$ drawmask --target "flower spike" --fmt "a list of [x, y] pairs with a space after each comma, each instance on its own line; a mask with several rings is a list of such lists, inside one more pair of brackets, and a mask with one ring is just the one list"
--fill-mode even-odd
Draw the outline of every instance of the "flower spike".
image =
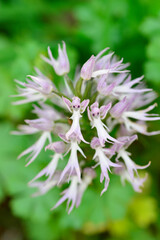
[[[28, 119], [24, 120], [25, 124], [18, 125], [18, 131], [11, 131], [16, 135], [37, 135], [37, 139], [34, 144], [21, 153], [18, 158], [28, 155], [28, 165], [36, 159], [44, 149], [48, 155], [49, 149], [52, 153], [50, 161], [46, 163], [45, 167], [29, 182], [29, 186], [37, 189], [33, 196], [45, 195], [49, 190], [55, 187], [62, 187], [68, 185], [55, 205], [52, 210], [56, 208], [67, 201], [67, 210], [70, 214], [74, 207], [77, 208], [83, 200], [83, 195], [96, 176], [98, 166], [100, 171], [100, 182], [104, 184], [101, 194], [102, 195], [106, 192], [112, 179], [111, 174], [119, 175], [123, 186], [126, 180], [132, 185], [134, 191], [141, 192], [144, 184], [147, 178], [147, 172], [141, 177], [139, 171], [150, 166], [151, 162], [142, 166], [135, 163], [131, 157], [131, 152], [128, 151], [129, 146], [138, 139], [137, 132], [148, 136], [153, 135], [160, 134], [160, 130], [148, 132], [147, 127], [147, 122], [160, 120], [160, 115], [151, 112], [158, 104], [152, 103], [158, 95], [144, 84], [143, 76], [133, 79], [131, 74], [127, 69], [129, 63], [123, 63], [123, 58], [119, 59], [116, 55], [107, 48], [104, 49], [96, 55], [92, 55], [82, 66], [75, 71], [75, 76], [71, 80], [72, 74], [67, 75], [71, 69], [66, 50], [66, 45], [62, 41], [62, 46], [58, 44], [58, 56], [56, 60], [53, 56], [49, 46], [48, 51], [49, 58], [43, 57], [44, 61], [51, 65], [58, 76], [62, 76], [65, 84], [59, 84], [58, 90], [51, 79], [50, 79], [42, 73], [39, 69], [35, 68], [36, 76], [28, 75], [25, 83], [17, 80], [18, 88], [20, 100], [14, 102], [15, 105], [34, 102], [33, 106], [32, 115], [36, 115], [35, 119]], [[115, 138], [111, 136], [113, 131]], [[115, 156], [115, 162], [111, 159]], [[60, 166], [61, 160], [63, 160], [63, 164]]]

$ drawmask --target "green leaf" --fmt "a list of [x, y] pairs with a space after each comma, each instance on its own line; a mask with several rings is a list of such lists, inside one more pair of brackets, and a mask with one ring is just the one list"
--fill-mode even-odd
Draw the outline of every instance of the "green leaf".
[[151, 17], [147, 17], [140, 26], [140, 29], [142, 33], [149, 37], [153, 37], [154, 36], [158, 33], [159, 35], [160, 31], [160, 17], [156, 18]]
[[130, 206], [130, 210], [131, 214], [132, 215], [134, 220], [138, 226], [143, 227], [143, 228], [148, 226], [151, 224], [155, 223], [157, 219], [158, 215], [157, 214], [158, 208], [156, 199], [153, 198], [148, 196], [140, 196], [134, 199], [133, 200]]
[[62, 93], [58, 92], [54, 90], [52, 90], [52, 93], [56, 94], [57, 96], [62, 97], [62, 96], [70, 100], [71, 102], [71, 99], [69, 97]]
[[145, 74], [146, 78], [149, 83], [159, 85], [160, 83], [160, 62], [154, 61], [149, 61], [145, 63]]
[[149, 59], [155, 60], [159, 62], [160, 60], [160, 56], [159, 51], [156, 50], [160, 49], [160, 33], [159, 31], [159, 35], [158, 35], [152, 39], [152, 40], [147, 47], [147, 55]]
[[149, 231], [141, 229], [137, 229], [133, 231], [132, 231], [130, 235], [131, 235], [130, 238], [132, 240], [138, 240], [136, 239], [140, 240], [138, 239], [152, 240], [156, 240], [157, 239], [158, 240], [158, 238], [157, 238], [150, 233]]
[[85, 99], [90, 98], [91, 90], [91, 89], [93, 85], [93, 81], [91, 80], [90, 80], [86, 81], [85, 85], [86, 83], [85, 90], [83, 95], [83, 99]]
[[34, 240], [51, 240], [58, 239], [61, 234], [62, 236], [62, 230], [59, 224], [57, 217], [56, 218], [56, 222], [54, 216], [53, 218], [46, 221], [46, 220], [42, 222], [39, 222], [31, 220], [26, 222], [27, 234], [29, 238], [27, 239]]

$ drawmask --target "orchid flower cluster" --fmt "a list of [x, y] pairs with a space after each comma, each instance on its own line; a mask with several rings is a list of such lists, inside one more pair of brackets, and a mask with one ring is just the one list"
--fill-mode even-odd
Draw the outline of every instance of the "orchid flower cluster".
[[[141, 192], [142, 188], [147, 176], [141, 177], [138, 170], [147, 168], [150, 164], [150, 162], [144, 166], [137, 165], [131, 158], [131, 153], [127, 151], [128, 147], [138, 138], [137, 134], [150, 135], [160, 134], [160, 131], [155, 131], [149, 132], [147, 128], [147, 121], [151, 121], [160, 120], [160, 116], [149, 112], [155, 108], [156, 104], [148, 105], [155, 100], [156, 96], [152, 89], [146, 88], [142, 80], [143, 76], [132, 80], [130, 72], [126, 69], [130, 64], [123, 64], [123, 59], [119, 60], [107, 47], [96, 56], [92, 55], [76, 73], [75, 77], [72, 81], [67, 74], [70, 72], [70, 65], [66, 50], [66, 46], [63, 41], [63, 46], [58, 45], [58, 59], [54, 58], [48, 46], [48, 52], [49, 58], [42, 56], [43, 60], [47, 63], [52, 66], [56, 74], [64, 78], [64, 83], [61, 89], [57, 89], [56, 84], [36, 68], [36, 76], [28, 75], [25, 82], [16, 80], [19, 94], [15, 96], [21, 98], [12, 104], [18, 105], [33, 102], [33, 112], [37, 118], [33, 120], [25, 120], [25, 124], [18, 126], [18, 130], [13, 132], [15, 134], [35, 134], [40, 137], [34, 144], [20, 154], [18, 158], [28, 155], [26, 167], [32, 163], [38, 156], [43, 149], [52, 152], [51, 159], [47, 166], [38, 173], [29, 183], [29, 187], [36, 187], [37, 191], [34, 195], [42, 195], [46, 193], [55, 186], [69, 186], [62, 192], [62, 196], [52, 209], [54, 209], [67, 200], [68, 213], [71, 212], [74, 206], [78, 207], [81, 203], [82, 197], [86, 189], [97, 175], [95, 170], [100, 169], [100, 182], [104, 184], [100, 195], [107, 191], [109, 185], [111, 173], [119, 175], [122, 182], [128, 181], [136, 192]], [[62, 170], [59, 161], [63, 160], [64, 167]]]

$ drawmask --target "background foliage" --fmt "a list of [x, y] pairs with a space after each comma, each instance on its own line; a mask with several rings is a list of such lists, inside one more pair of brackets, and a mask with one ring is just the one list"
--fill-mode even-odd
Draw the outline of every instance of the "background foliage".
[[[137, 162], [142, 164], [152, 160], [152, 164], [148, 170], [149, 176], [142, 194], [135, 194], [130, 185], [122, 187], [119, 178], [112, 176], [109, 188], [103, 197], [99, 197], [100, 189], [99, 180], [95, 181], [85, 194], [81, 206], [68, 216], [63, 205], [51, 213], [50, 209], [59, 197], [59, 190], [55, 189], [43, 196], [34, 199], [30, 197], [32, 190], [28, 188], [27, 184], [46, 162], [46, 156], [43, 152], [39, 159], [29, 167], [25, 168], [25, 160], [16, 161], [17, 155], [34, 141], [34, 138], [21, 136], [17, 137], [10, 135], [10, 131], [16, 128], [18, 123], [22, 123], [24, 118], [28, 118], [31, 105], [15, 107], [11, 105], [10, 95], [16, 93], [14, 79], [25, 80], [25, 75], [34, 73], [34, 66], [38, 67], [44, 72], [55, 78], [52, 69], [45, 66], [39, 55], [45, 53], [49, 44], [56, 55], [57, 45], [62, 39], [66, 42], [73, 75], [73, 70], [77, 63], [81, 64], [89, 58], [92, 53], [96, 54], [102, 49], [109, 45], [126, 62], [130, 62], [133, 77], [145, 74], [148, 85], [153, 88], [160, 94], [160, 0], [154, 0], [45, 0], [0, 0], [0, 130], [0, 240], [52, 240], [56, 239], [109, 240], [135, 240], [144, 239], [149, 240], [160, 239], [160, 219], [158, 203], [160, 199], [159, 190], [160, 175], [159, 150], [160, 136], [148, 137], [139, 136], [139, 142], [135, 143], [131, 149], [133, 157]], [[160, 129], [160, 122], [150, 125], [151, 128]], [[57, 79], [57, 85], [62, 84], [60, 79]], [[156, 112], [160, 112], [159, 107]]]

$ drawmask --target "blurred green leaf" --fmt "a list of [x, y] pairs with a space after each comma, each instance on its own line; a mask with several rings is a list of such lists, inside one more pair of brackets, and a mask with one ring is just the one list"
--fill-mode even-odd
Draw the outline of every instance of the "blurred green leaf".
[[142, 23], [140, 27], [141, 32], [147, 36], [148, 37], [153, 37], [160, 33], [160, 17], [156, 18], [149, 17], [145, 19]]
[[147, 47], [147, 57], [154, 60], [159, 61], [160, 61], [160, 55], [158, 49], [160, 49], [160, 33], [159, 31], [159, 35], [158, 35], [152, 39], [152, 40]]
[[51, 215], [50, 208], [51, 208], [53, 203], [50, 201], [53, 201], [50, 194], [48, 198], [45, 194], [45, 196], [37, 197], [32, 198], [31, 196], [25, 197], [16, 197], [16, 198], [12, 200], [10, 204], [13, 211], [13, 214], [19, 217], [26, 219], [31, 219], [34, 221], [43, 222], [47, 221], [50, 217]]
[[148, 231], [138, 229], [134, 231], [133, 231], [130, 238], [132, 240], [142, 239], [149, 240], [156, 240], [156, 237], [155, 237]]
[[152, 84], [159, 85], [160, 83], [160, 62], [154, 61], [150, 61], [146, 62], [144, 67], [145, 69], [145, 73], [147, 74], [145, 74], [147, 81], [151, 83]]
[[143, 196], [141, 196], [134, 199], [133, 200], [130, 206], [130, 211], [133, 218], [137, 224], [139, 226], [143, 228], [148, 226], [151, 224], [156, 222], [158, 215], [157, 216], [158, 212], [157, 213], [158, 208], [156, 199], [155, 199], [151, 197]]

